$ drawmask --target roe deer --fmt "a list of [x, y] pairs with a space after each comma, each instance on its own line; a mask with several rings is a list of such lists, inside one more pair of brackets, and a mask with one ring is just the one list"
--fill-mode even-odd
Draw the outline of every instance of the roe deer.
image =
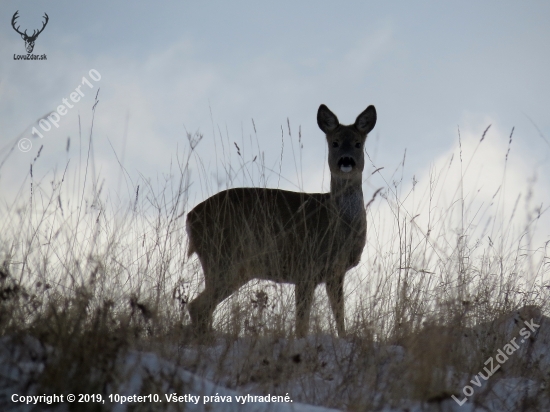
[[331, 307], [334, 314], [339, 337], [345, 334], [343, 285], [345, 273], [359, 263], [366, 240], [366, 216], [362, 188], [362, 172], [364, 168], [364, 142], [376, 123], [376, 110], [372, 105], [360, 114], [353, 125], [340, 125], [338, 119], [324, 104], [318, 108], [317, 123], [326, 136], [329, 151], [328, 160], [331, 176], [330, 193], [304, 193], [262, 188], [236, 188], [222, 191], [199, 204], [188, 214], [186, 225], [189, 238], [188, 256], [197, 253], [204, 272], [205, 290], [188, 305], [194, 332], [200, 336], [211, 329], [213, 313], [217, 305], [252, 278], [295, 284], [296, 321], [295, 332], [300, 338], [307, 334], [310, 311], [315, 288], [319, 283], [325, 283]]

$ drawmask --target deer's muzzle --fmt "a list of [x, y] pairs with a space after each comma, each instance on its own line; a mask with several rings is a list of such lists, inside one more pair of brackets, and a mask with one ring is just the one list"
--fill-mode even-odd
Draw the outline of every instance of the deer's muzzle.
[[339, 160], [337, 164], [341, 171], [345, 173], [349, 173], [356, 165], [356, 164], [355, 160], [351, 157], [347, 156], [342, 156]]

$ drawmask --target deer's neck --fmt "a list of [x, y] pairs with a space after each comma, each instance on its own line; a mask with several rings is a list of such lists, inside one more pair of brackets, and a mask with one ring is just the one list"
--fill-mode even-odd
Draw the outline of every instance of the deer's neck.
[[331, 178], [331, 189], [330, 193], [332, 202], [338, 210], [340, 215], [347, 221], [361, 220], [365, 218], [365, 212], [362, 188], [362, 183], [361, 179], [345, 179], [333, 176]]

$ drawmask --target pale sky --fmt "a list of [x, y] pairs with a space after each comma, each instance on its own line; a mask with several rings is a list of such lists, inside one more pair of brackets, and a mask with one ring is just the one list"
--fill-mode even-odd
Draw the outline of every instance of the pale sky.
[[[405, 180], [415, 177], [424, 183], [430, 166], [444, 164], [457, 149], [459, 126], [465, 149], [475, 147], [487, 125], [492, 124], [472, 163], [471, 180], [488, 189], [489, 198], [501, 181], [509, 135], [515, 126], [507, 174], [511, 203], [535, 175], [537, 201], [548, 203], [550, 160], [550, 3], [546, 1], [394, 1], [390, 2], [342, 1], [213, 1], [209, 2], [165, 1], [26, 2], [5, 0], [0, 3], [0, 165], [0, 201], [5, 202], [19, 190], [41, 145], [41, 157], [34, 170], [38, 176], [65, 169], [67, 162], [79, 162], [78, 114], [81, 118], [83, 144], [86, 148], [96, 88], [101, 87], [94, 125], [95, 171], [105, 179], [107, 190], [116, 190], [120, 172], [116, 157], [124, 154], [124, 165], [132, 179], [149, 178], [155, 183], [188, 143], [184, 132], [200, 130], [205, 136], [197, 149], [210, 174], [221, 167], [220, 146], [214, 147], [214, 134], [221, 132], [236, 165], [235, 141], [242, 146], [248, 161], [258, 152], [252, 122], [256, 125], [258, 143], [270, 168], [279, 169], [282, 125], [285, 142], [281, 181], [272, 176], [268, 185], [319, 192], [328, 188], [324, 136], [315, 123], [318, 105], [325, 103], [346, 125], [371, 103], [377, 107], [378, 123], [367, 141], [367, 151], [376, 165], [369, 164], [365, 176], [381, 166], [388, 181], [406, 152]], [[32, 122], [52, 111], [81, 84], [84, 75], [94, 88], [82, 85], [83, 98], [59, 120], [59, 127], [43, 133], [43, 139], [31, 135]], [[37, 39], [33, 53], [48, 55], [45, 61], [14, 60], [14, 55], [26, 54], [23, 41], [11, 26], [12, 15], [18, 10], [20, 29], [40, 29], [45, 12], [50, 18], [47, 26]], [[299, 130], [301, 126], [303, 185], [297, 180], [286, 119], [290, 121], [296, 151]], [[30, 151], [11, 150], [21, 133], [33, 143]], [[376, 175], [365, 184], [365, 198], [383, 183]], [[93, 68], [102, 78], [95, 82], [89, 78]], [[195, 204], [207, 195], [196, 193]], [[72, 138], [70, 150], [66, 152], [68, 136]], [[123, 151], [126, 123], [128, 140]]]

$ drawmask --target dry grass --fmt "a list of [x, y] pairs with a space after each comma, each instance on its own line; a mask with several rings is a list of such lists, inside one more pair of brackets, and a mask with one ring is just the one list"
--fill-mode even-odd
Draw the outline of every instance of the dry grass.
[[[507, 224], [485, 233], [482, 222], [464, 191], [463, 178], [456, 190], [457, 196], [445, 205], [440, 195], [449, 183], [444, 170], [433, 170], [425, 194], [391, 176], [386, 187], [368, 209], [368, 240], [360, 266], [346, 274], [347, 339], [335, 339], [334, 324], [323, 292], [316, 293], [309, 338], [298, 340], [293, 335], [294, 305], [291, 287], [253, 281], [217, 308], [215, 323], [216, 334], [210, 342], [195, 343], [188, 332], [189, 319], [186, 306], [202, 287], [200, 265], [186, 256], [185, 216], [190, 207], [191, 182], [210, 195], [219, 189], [211, 186], [207, 168], [195, 152], [202, 136], [188, 134], [188, 145], [163, 183], [152, 184], [145, 180], [127, 187], [134, 195], [125, 207], [102, 194], [98, 176], [91, 176], [90, 164], [84, 163], [40, 182], [31, 173], [25, 187], [31, 189], [3, 207], [0, 231], [0, 333], [5, 348], [11, 348], [14, 364], [28, 357], [40, 360], [44, 368], [26, 375], [26, 383], [2, 377], [8, 387], [19, 387], [30, 393], [114, 393], [128, 377], [120, 363], [135, 350], [155, 353], [172, 363], [244, 393], [290, 393], [295, 401], [360, 411], [423, 401], [426, 409], [444, 407], [452, 394], [458, 396], [467, 379], [481, 370], [486, 359], [519, 332], [505, 328], [507, 320], [535, 317], [548, 326], [542, 315], [548, 315], [548, 253], [545, 245], [537, 246], [529, 243], [541, 213], [525, 210], [530, 219], [514, 233]], [[235, 167], [224, 143], [222, 167], [229, 187], [239, 182], [264, 187], [270, 178], [259, 148], [246, 159], [240, 147]], [[503, 377], [524, 377], [546, 386], [522, 397], [521, 410], [541, 410], [533, 400], [548, 398], [548, 376], [537, 362], [527, 367], [521, 356], [488, 381], [493, 386]], [[175, 376], [152, 376], [143, 381], [143, 393], [167, 393], [177, 387], [185, 393], [185, 385]], [[419, 218], [409, 202], [414, 195], [425, 213]], [[202, 171], [198, 177], [190, 176], [190, 169]], [[476, 404], [483, 407], [484, 396], [478, 396]], [[394, 217], [390, 222], [386, 217], [389, 209]]]

